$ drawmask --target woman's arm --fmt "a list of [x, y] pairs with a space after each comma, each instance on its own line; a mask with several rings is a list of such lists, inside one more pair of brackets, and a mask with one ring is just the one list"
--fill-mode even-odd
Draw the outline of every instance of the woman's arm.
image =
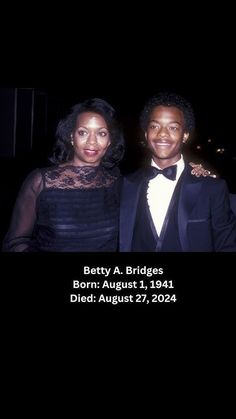
[[37, 197], [43, 188], [42, 175], [40, 171], [36, 169], [26, 178], [20, 190], [15, 203], [11, 220], [10, 227], [3, 241], [3, 252], [26, 252], [31, 250], [32, 246], [32, 235], [36, 218], [36, 203]]

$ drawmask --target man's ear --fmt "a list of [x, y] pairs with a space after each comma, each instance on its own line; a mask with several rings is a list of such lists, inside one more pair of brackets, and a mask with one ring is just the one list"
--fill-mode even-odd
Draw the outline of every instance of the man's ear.
[[186, 132], [185, 134], [184, 132], [183, 141], [181, 142], [186, 143], [187, 142], [189, 137], [189, 133]]

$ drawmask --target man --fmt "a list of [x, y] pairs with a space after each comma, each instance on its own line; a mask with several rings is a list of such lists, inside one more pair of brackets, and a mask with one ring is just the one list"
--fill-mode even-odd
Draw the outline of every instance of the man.
[[147, 102], [141, 114], [141, 126], [144, 132], [147, 144], [152, 156], [151, 165], [138, 171], [124, 179], [121, 200], [120, 225], [120, 252], [134, 251], [141, 252], [201, 252], [236, 251], [236, 219], [230, 209], [228, 189], [224, 180], [210, 177], [196, 177], [191, 174], [192, 168], [184, 159], [182, 153], [183, 144], [187, 142], [194, 128], [194, 115], [191, 104], [180, 96], [172, 93], [161, 93]]

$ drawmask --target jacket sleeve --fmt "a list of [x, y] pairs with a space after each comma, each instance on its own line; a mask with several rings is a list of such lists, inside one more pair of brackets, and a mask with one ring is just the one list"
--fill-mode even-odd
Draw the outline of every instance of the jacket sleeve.
[[33, 250], [33, 244], [32, 235], [36, 219], [36, 200], [43, 186], [41, 170], [36, 169], [28, 175], [21, 187], [16, 200], [11, 220], [9, 229], [3, 241], [3, 246], [2, 248], [3, 252], [28, 252]]
[[232, 211], [230, 207], [229, 193], [225, 180], [218, 180], [218, 187], [213, 189], [213, 193], [211, 196], [211, 210], [212, 224], [214, 239], [215, 251], [236, 252], [236, 218]]

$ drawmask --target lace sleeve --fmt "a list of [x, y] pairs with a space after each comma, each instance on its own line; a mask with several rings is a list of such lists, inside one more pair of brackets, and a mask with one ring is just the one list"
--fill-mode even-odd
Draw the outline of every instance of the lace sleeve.
[[36, 199], [43, 187], [42, 175], [39, 169], [36, 169], [28, 175], [21, 187], [16, 200], [11, 220], [10, 227], [3, 241], [3, 252], [24, 252], [31, 251], [32, 247], [32, 234], [36, 217]]

